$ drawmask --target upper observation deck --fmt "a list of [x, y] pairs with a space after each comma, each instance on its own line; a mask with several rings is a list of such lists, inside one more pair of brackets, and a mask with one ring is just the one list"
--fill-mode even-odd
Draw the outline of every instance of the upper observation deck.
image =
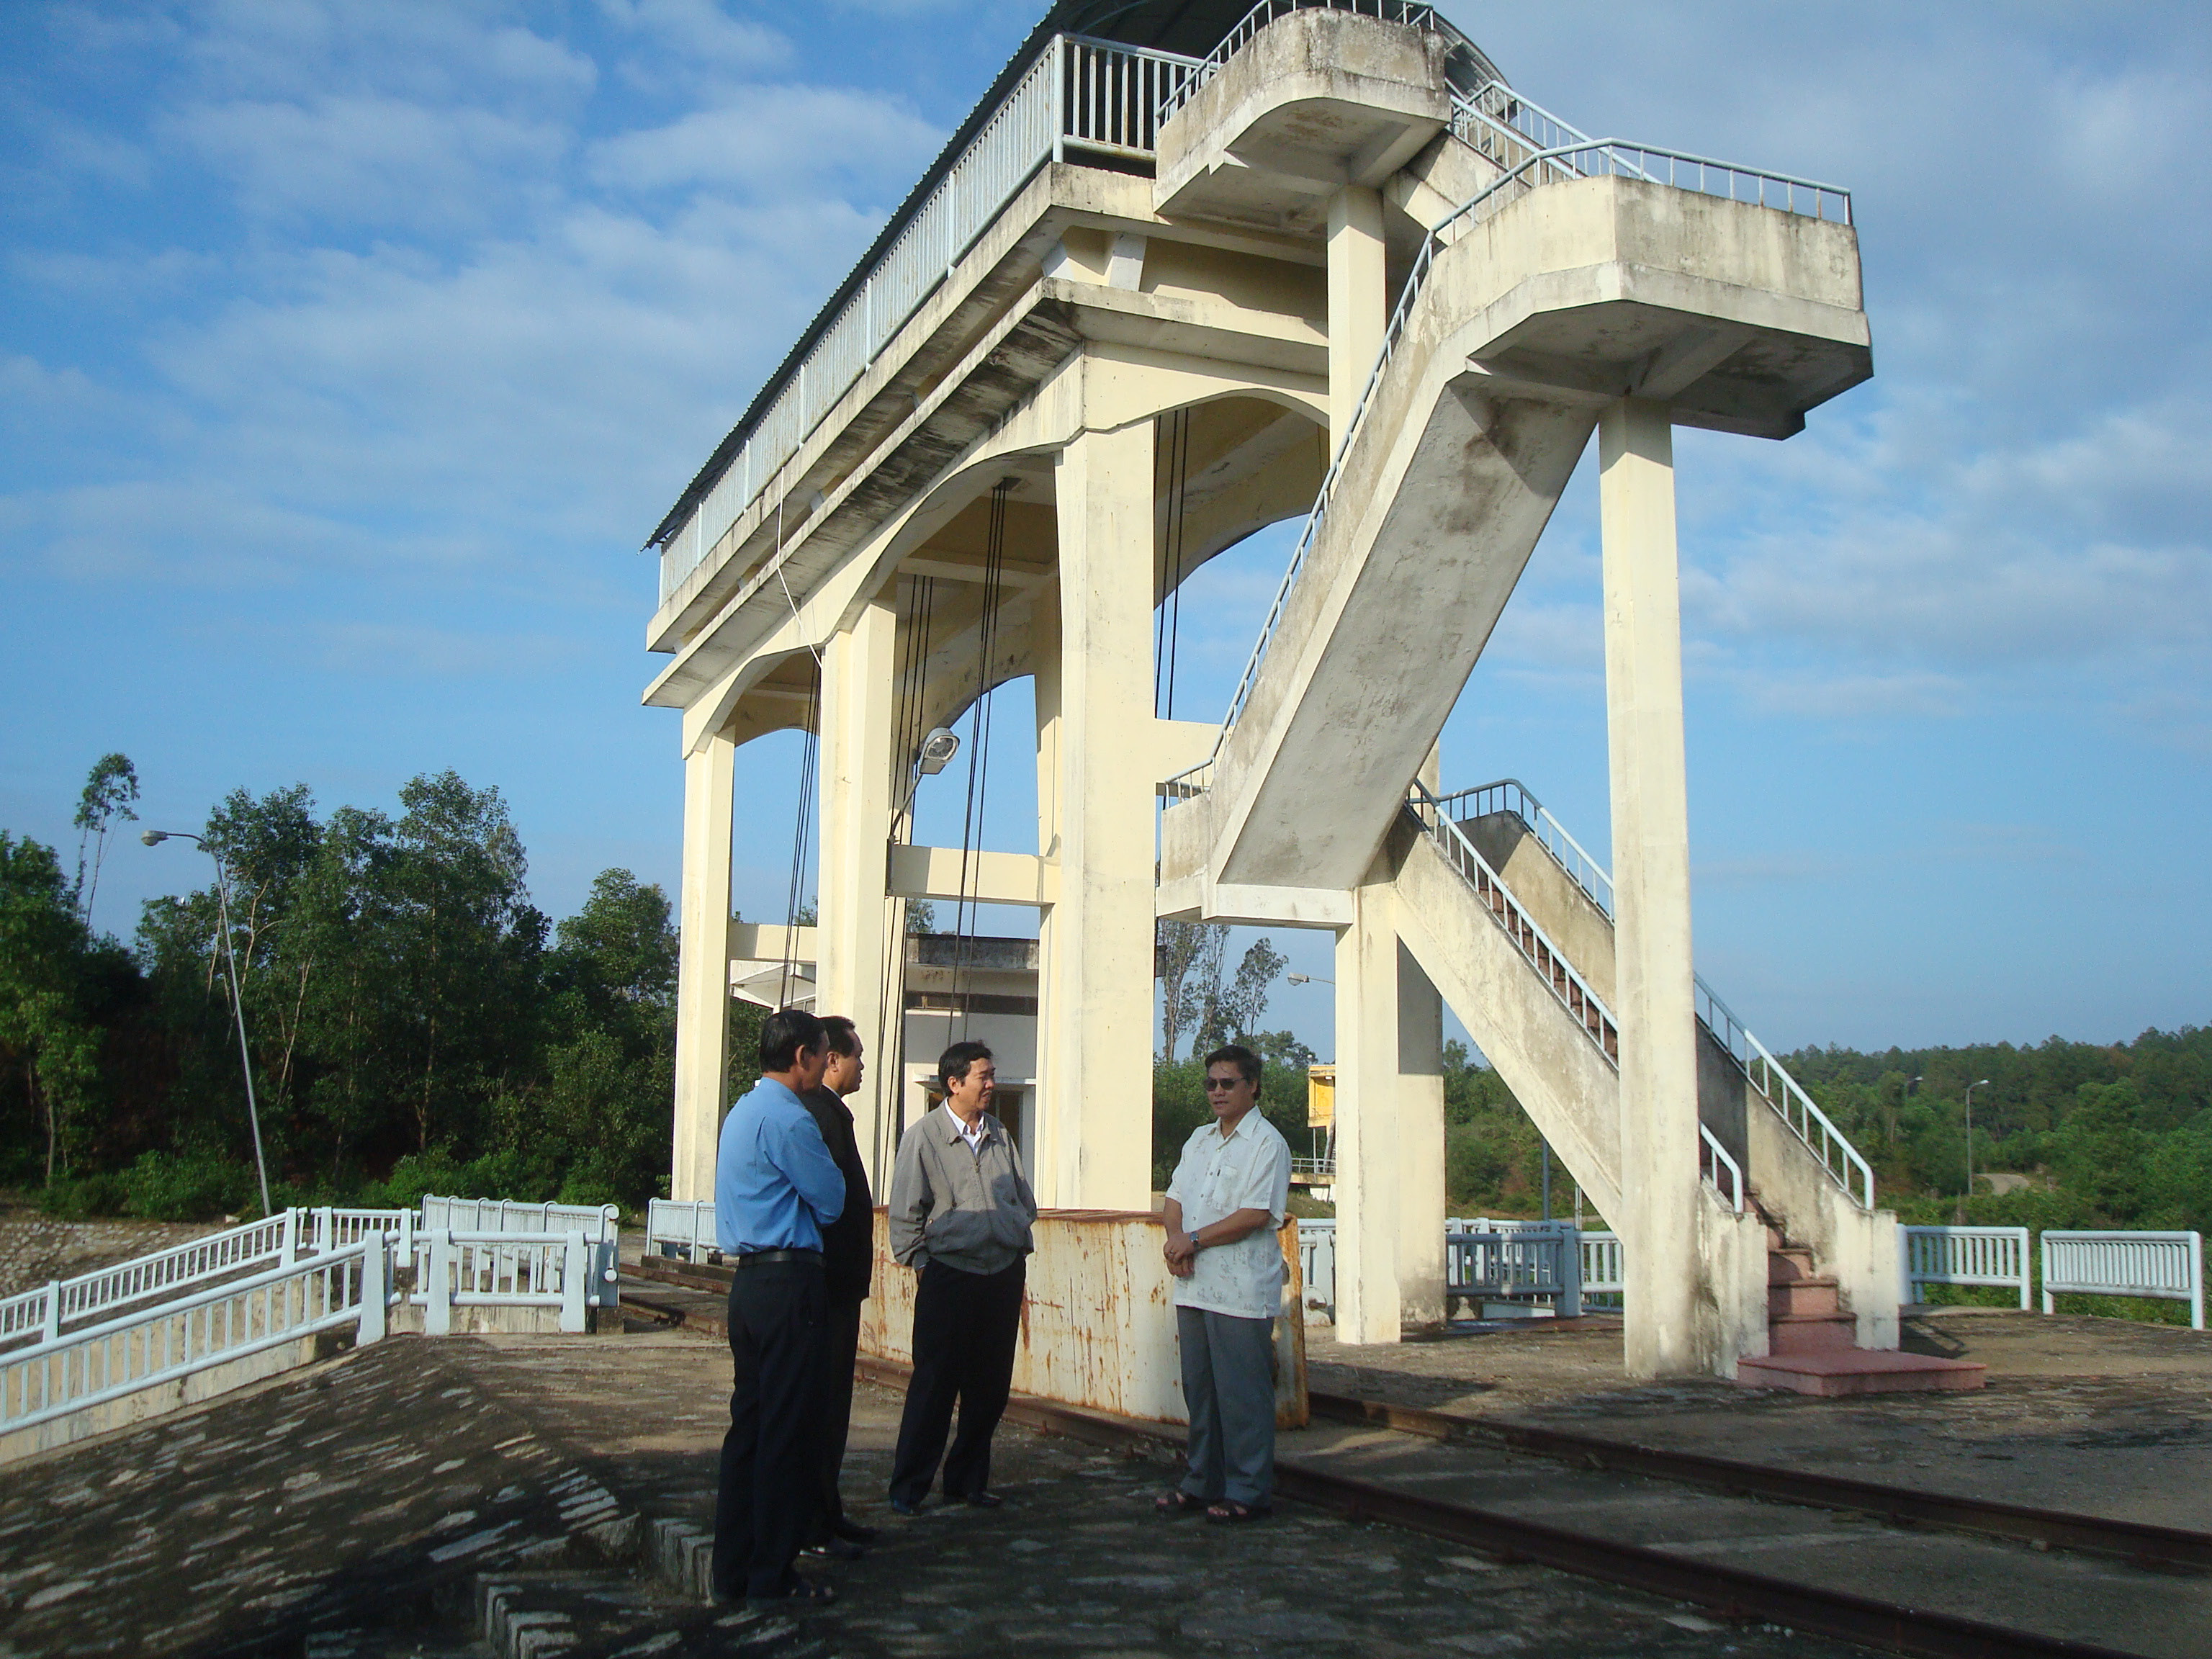
[[[647, 540], [661, 555], [660, 603], [647, 636], [650, 649], [678, 653], [784, 548], [801, 539], [851, 539], [960, 453], [1084, 337], [1158, 335], [1161, 325], [1180, 328], [1182, 343], [1269, 367], [1317, 374], [1326, 366], [1325, 301], [1316, 281], [1296, 304], [1237, 305], [1234, 281], [1202, 256], [1247, 254], [1318, 272], [1322, 225], [1314, 215], [1240, 213], [1183, 238], [1189, 269], [1144, 284], [1111, 242], [1118, 232], [1211, 217], [1203, 205], [1155, 211], [1152, 185], [1160, 125], [1276, 15], [1306, 8], [1339, 11], [1415, 30], [1467, 97], [1501, 82], [1489, 59], [1427, 7], [1384, 0], [1207, 3], [1201, 0], [1062, 0], [1044, 18]], [[683, 701], [672, 683], [656, 687], [651, 701]], [[1248, 316], [1205, 315], [1210, 298]], [[860, 500], [843, 488], [866, 477]], [[1053, 278], [1079, 285], [1073, 299]]]
[[[896, 569], [964, 503], [945, 481], [997, 458], [996, 439], [1086, 347], [1201, 362], [1318, 419], [1332, 395], [1327, 242], [1329, 202], [1349, 185], [1381, 192], [1389, 292], [1418, 283], [1438, 243], [1463, 234], [1468, 204], [1504, 185], [1510, 196], [1600, 170], [1837, 225], [1856, 283], [1846, 195], [1777, 175], [1595, 143], [1516, 93], [1480, 50], [1427, 7], [1391, 0], [1262, 0], [1262, 4], [1064, 0], [1048, 13], [653, 533], [661, 578], [647, 647], [674, 657], [645, 694], [648, 703], [690, 708], [842, 569]], [[1490, 368], [1554, 380], [1579, 356], [1605, 357], [1591, 390], [1622, 355], [1644, 358], [1683, 421], [1777, 435], [1865, 370], [1829, 361], [1815, 373], [1761, 350], [1740, 318], [1725, 328], [1653, 327], [1647, 314], [1629, 337], [1553, 337], [1534, 325], [1502, 346]], [[1278, 461], [1272, 489], [1303, 489], [1298, 506], [1269, 509], [1258, 521], [1298, 514], [1329, 464], [1325, 447], [1314, 463]]]

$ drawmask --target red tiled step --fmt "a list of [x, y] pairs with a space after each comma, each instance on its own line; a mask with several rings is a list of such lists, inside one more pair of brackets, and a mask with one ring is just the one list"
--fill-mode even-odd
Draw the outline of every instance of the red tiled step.
[[1832, 1317], [1841, 1312], [1837, 1280], [1832, 1277], [1808, 1277], [1777, 1282], [1770, 1279], [1769, 1308], [1771, 1318], [1799, 1316]]
[[1824, 1313], [1769, 1314], [1770, 1347], [1774, 1354], [1793, 1356], [1852, 1349], [1857, 1331], [1856, 1318], [1850, 1314], [1839, 1312]]
[[1873, 1351], [1852, 1348], [1740, 1359], [1735, 1381], [1743, 1387], [1786, 1389], [1813, 1395], [1834, 1396], [1905, 1391], [1955, 1391], [1978, 1389], [1984, 1384], [1985, 1365], [1893, 1351]]

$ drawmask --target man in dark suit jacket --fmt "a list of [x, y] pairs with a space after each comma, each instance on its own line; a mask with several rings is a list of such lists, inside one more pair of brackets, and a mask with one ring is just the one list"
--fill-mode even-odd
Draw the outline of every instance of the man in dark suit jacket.
[[813, 1558], [856, 1559], [877, 1532], [845, 1516], [839, 1489], [840, 1471], [848, 1435], [861, 1310], [871, 1291], [873, 1249], [873, 1199], [865, 1164], [857, 1149], [854, 1116], [842, 1098], [859, 1091], [864, 1074], [864, 1047], [850, 1018], [830, 1015], [823, 1019], [830, 1054], [821, 1085], [802, 1097], [846, 1182], [845, 1206], [837, 1220], [823, 1231], [827, 1313], [819, 1455], [821, 1508], [805, 1553]]

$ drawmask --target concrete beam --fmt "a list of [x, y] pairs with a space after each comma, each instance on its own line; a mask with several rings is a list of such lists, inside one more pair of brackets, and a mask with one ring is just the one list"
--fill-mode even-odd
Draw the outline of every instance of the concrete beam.
[[963, 899], [984, 902], [1043, 907], [1057, 903], [1061, 885], [1059, 863], [1038, 855], [1003, 852], [927, 846], [892, 846], [888, 848], [888, 891], [903, 899], [957, 902]]

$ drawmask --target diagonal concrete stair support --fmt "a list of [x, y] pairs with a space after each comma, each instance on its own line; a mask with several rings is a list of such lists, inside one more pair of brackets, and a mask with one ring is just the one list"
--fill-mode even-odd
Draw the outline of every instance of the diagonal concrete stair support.
[[1700, 422], [1782, 437], [1802, 426], [1802, 411], [1872, 372], [1850, 228], [1611, 176], [1548, 185], [1474, 223], [1437, 254], [1347, 449], [1332, 495], [1243, 710], [1221, 748], [1203, 794], [1170, 808], [1162, 821], [1161, 880], [1346, 891], [1358, 885], [1482, 649], [1605, 404], [1662, 375], [1674, 405]]
[[[1856, 1346], [1875, 1351], [1898, 1346], [1896, 1227], [1893, 1212], [1860, 1208], [1790, 1128], [1711, 1031], [1699, 1028], [1698, 1092], [1700, 1121], [1738, 1163], [1764, 1210], [1787, 1221], [1792, 1240], [1809, 1249], [1820, 1273], [1834, 1278], [1841, 1300], [1856, 1319]], [[1462, 829], [1540, 928], [1560, 947], [1598, 996], [1609, 1002], [1615, 994], [1612, 920], [1549, 853], [1515, 811], [1498, 811], [1463, 822]]]

